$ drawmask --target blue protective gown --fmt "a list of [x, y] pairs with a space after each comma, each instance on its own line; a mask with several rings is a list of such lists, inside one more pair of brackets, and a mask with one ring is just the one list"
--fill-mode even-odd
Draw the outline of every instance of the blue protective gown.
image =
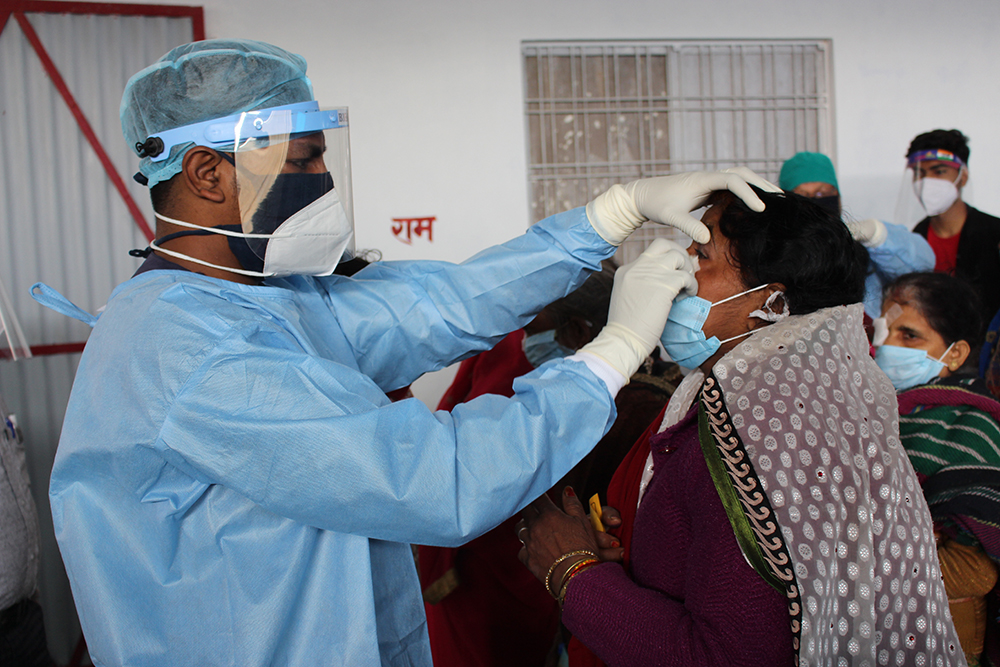
[[543, 221], [509, 243], [486, 250], [464, 264], [408, 262], [374, 264], [353, 277], [292, 277], [253, 287], [182, 271], [150, 271], [117, 287], [88, 340], [73, 387], [51, 479], [50, 494], [55, 528], [92, 658], [100, 666], [431, 665], [431, 658], [418, 578], [408, 542], [454, 546], [484, 533], [552, 486], [601, 438], [615, 418], [614, 402], [603, 383], [582, 362], [565, 360], [550, 363], [518, 381], [514, 398], [484, 396], [447, 412], [432, 412], [416, 399], [390, 403], [385, 393], [491, 345], [526, 322], [543, 306], [573, 289], [615, 249], [593, 232], [582, 208]]
[[933, 271], [935, 264], [935, 256], [927, 240], [902, 225], [884, 222], [887, 230], [886, 240], [878, 247], [868, 249], [871, 264], [865, 283], [864, 310], [872, 318], [880, 317], [882, 307], [884, 287], [897, 277], [912, 272]]

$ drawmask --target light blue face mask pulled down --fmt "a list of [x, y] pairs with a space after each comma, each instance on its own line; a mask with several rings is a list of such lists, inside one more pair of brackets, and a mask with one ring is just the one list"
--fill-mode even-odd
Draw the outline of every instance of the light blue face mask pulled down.
[[721, 341], [715, 336], [708, 339], [702, 329], [713, 306], [722, 304], [768, 286], [764, 284], [713, 303], [699, 296], [681, 296], [674, 301], [668, 316], [667, 323], [661, 336], [660, 341], [670, 359], [685, 369], [697, 368], [716, 353], [722, 344], [751, 334], [751, 331]]
[[533, 367], [537, 368], [546, 362], [555, 359], [560, 359], [572, 355], [575, 351], [555, 341], [556, 330], [551, 329], [540, 333], [525, 336], [522, 342], [522, 348], [526, 357]]
[[875, 355], [875, 362], [891, 381], [897, 392], [930, 382], [939, 375], [947, 365], [942, 360], [954, 346], [953, 342], [938, 359], [930, 357], [925, 350], [892, 345], [881, 345], [876, 348]]

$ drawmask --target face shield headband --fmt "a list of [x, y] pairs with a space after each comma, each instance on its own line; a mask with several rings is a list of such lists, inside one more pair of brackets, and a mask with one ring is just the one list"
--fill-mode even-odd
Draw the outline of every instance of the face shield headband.
[[237, 152], [251, 140], [264, 140], [274, 136], [308, 134], [347, 126], [347, 115], [344, 109], [321, 110], [316, 100], [241, 113], [188, 125], [150, 135], [145, 141], [135, 144], [135, 150], [140, 158], [148, 157], [154, 162], [166, 160], [175, 146], [191, 143], [224, 152]]
[[916, 151], [907, 157], [907, 166], [914, 169], [920, 162], [931, 161], [945, 161], [954, 163], [960, 169], [964, 168], [966, 165], [958, 156], [951, 152], [943, 149], [927, 149], [929, 150]]

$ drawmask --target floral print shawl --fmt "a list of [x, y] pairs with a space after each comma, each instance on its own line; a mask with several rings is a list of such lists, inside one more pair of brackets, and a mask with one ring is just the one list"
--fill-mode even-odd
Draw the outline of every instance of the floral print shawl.
[[786, 595], [799, 665], [965, 665], [951, 619], [934, 542], [932, 519], [915, 474], [900, 441], [897, 401], [892, 385], [869, 356], [860, 303], [791, 317], [760, 330], [717, 361], [701, 387], [699, 411], [700, 439], [709, 467], [745, 557], [761, 576]]

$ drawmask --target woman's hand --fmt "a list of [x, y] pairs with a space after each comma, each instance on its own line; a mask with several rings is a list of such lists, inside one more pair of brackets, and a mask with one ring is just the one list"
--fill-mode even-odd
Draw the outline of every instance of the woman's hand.
[[[621, 548], [620, 541], [613, 535], [607, 532], [595, 532], [596, 541], [599, 548], [598, 556], [602, 562], [608, 561], [619, 562], [623, 561], [623, 555], [624, 549]], [[604, 524], [606, 529], [616, 529], [621, 526], [622, 521], [619, 513], [617, 509], [607, 506], [602, 506], [602, 514], [601, 519]]]
[[[574, 564], [589, 557], [583, 554], [563, 560], [550, 575], [550, 567], [561, 557], [572, 552], [583, 551], [595, 554], [602, 560], [620, 560], [622, 551], [616, 538], [606, 533], [596, 533], [591, 525], [582, 505], [571, 487], [566, 487], [563, 492], [562, 502], [564, 511], [560, 510], [545, 494], [522, 510], [522, 519], [516, 526], [517, 536], [524, 546], [517, 556], [540, 581], [545, 582], [548, 574], [551, 582], [559, 582], [567, 569]], [[607, 508], [605, 518], [609, 526], [616, 526], [621, 522], [617, 512], [611, 508]]]

